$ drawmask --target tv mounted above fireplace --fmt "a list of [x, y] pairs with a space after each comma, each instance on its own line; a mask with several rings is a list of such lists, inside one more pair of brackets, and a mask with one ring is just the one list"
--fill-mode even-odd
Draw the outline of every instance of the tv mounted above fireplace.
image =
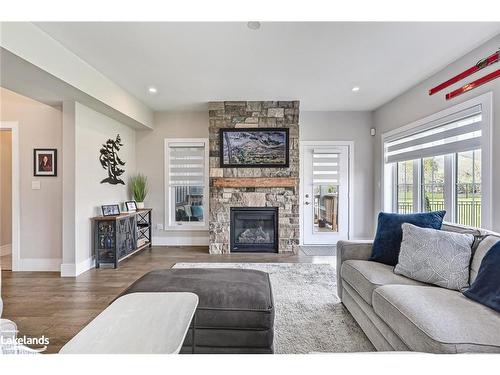
[[220, 167], [223, 168], [287, 168], [289, 165], [289, 128], [229, 128], [227, 129], [220, 129]]

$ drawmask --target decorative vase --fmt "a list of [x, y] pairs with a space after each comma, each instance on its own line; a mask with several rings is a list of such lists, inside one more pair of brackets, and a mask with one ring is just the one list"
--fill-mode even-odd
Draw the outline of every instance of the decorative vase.
[[136, 202], [136, 205], [138, 209], [142, 209], [146, 206], [144, 206], [144, 202]]

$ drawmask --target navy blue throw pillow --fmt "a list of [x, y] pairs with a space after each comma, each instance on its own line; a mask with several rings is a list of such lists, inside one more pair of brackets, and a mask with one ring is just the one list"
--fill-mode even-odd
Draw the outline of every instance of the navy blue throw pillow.
[[409, 223], [422, 228], [441, 229], [443, 219], [447, 211], [436, 211], [433, 212], [409, 214], [379, 213], [377, 230], [370, 259], [372, 261], [382, 263], [393, 266], [397, 265], [402, 239], [402, 223]]
[[500, 241], [493, 245], [484, 257], [481, 263], [476, 280], [472, 284], [470, 288], [463, 293], [467, 297], [477, 302], [500, 312]]

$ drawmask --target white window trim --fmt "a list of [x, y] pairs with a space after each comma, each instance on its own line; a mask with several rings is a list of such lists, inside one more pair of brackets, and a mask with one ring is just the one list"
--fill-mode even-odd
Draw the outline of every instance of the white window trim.
[[[209, 142], [208, 138], [166, 138], [164, 141], [164, 187], [163, 191], [164, 197], [164, 231], [201, 231], [208, 230], [209, 225], [208, 221], [209, 207]], [[203, 198], [204, 222], [184, 222], [172, 225], [171, 223], [170, 200], [171, 195], [169, 189], [169, 143], [182, 143], [187, 145], [192, 144], [198, 145], [203, 142], [205, 151], [204, 169], [205, 167], [204, 180]]]
[[381, 139], [381, 206], [383, 211], [389, 212], [393, 212], [394, 206], [394, 197], [395, 175], [393, 171], [393, 164], [385, 164], [384, 145], [387, 140], [408, 133], [417, 128], [421, 131], [425, 130], [426, 123], [432, 128], [432, 122], [479, 104], [480, 104], [483, 118], [482, 138], [482, 163], [481, 167], [482, 185], [482, 203], [481, 224], [482, 228], [491, 229], [492, 225], [492, 219], [491, 198], [493, 178], [492, 163], [492, 151], [493, 141], [492, 137], [493, 99], [493, 94], [491, 91], [474, 98], [463, 102], [414, 122], [388, 132], [382, 134]]

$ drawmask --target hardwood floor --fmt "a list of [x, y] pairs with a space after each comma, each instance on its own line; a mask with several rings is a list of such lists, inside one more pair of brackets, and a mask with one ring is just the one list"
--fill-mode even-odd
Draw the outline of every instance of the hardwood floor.
[[330, 263], [335, 261], [335, 257], [320, 257], [286, 254], [243, 254], [209, 255], [207, 247], [154, 247], [150, 250], [146, 250], [123, 261], [118, 269], [92, 269], [75, 278], [61, 278], [57, 272], [2, 272], [2, 296], [4, 303], [3, 317], [17, 323], [21, 335], [36, 337], [43, 335], [51, 340], [46, 353], [57, 353], [63, 345], [77, 333], [90, 321], [109, 305], [111, 301], [133, 282], [146, 273], [154, 269], [170, 268], [177, 262], [269, 262], [316, 263]]

